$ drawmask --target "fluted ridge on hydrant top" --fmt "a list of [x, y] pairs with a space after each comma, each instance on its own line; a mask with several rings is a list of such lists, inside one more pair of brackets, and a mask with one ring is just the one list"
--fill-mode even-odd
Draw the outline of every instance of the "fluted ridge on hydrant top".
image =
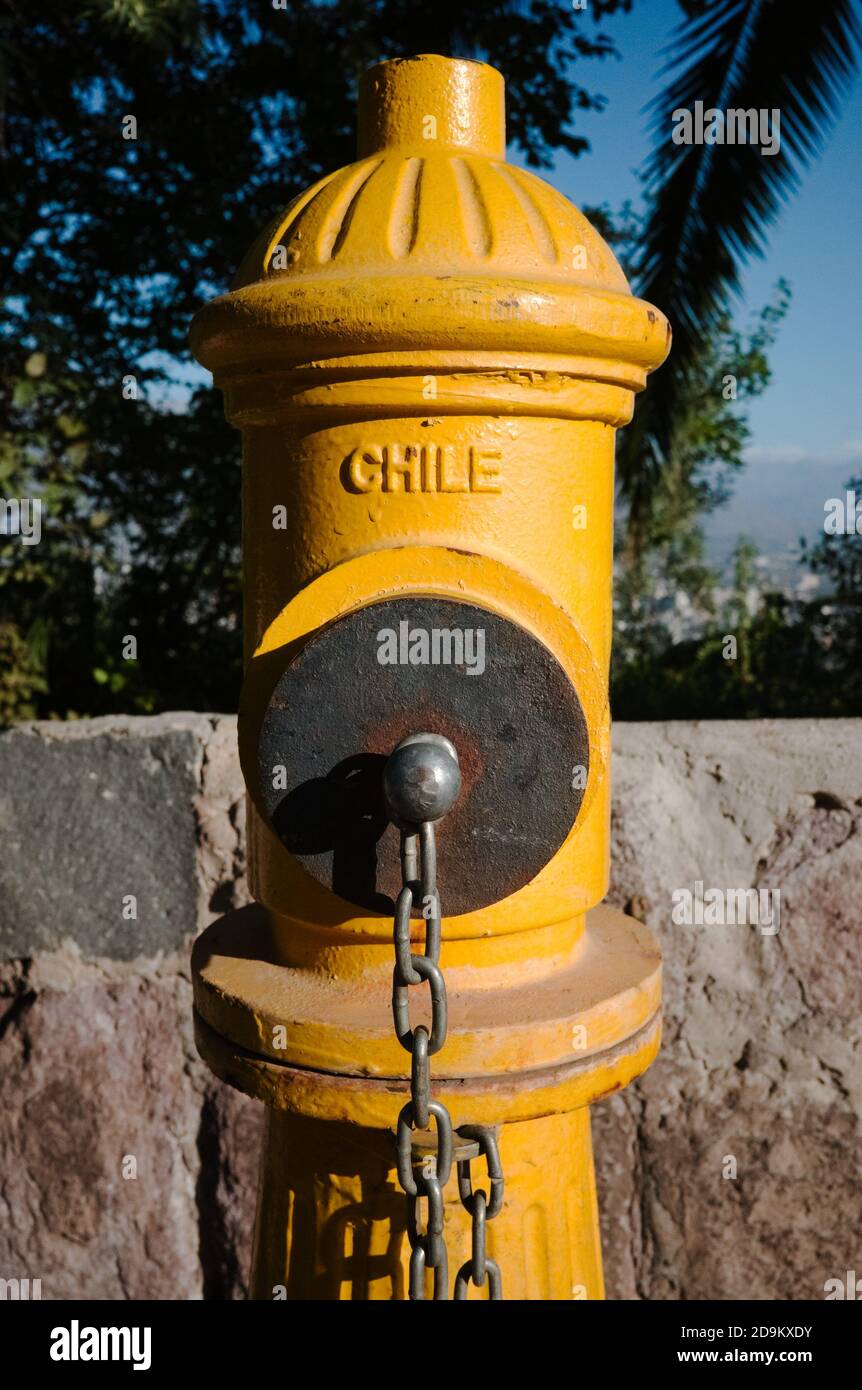
[[[256, 239], [239, 268], [231, 293], [206, 307], [197, 318], [193, 338], [196, 355], [215, 371], [235, 367], [248, 350], [237, 335], [251, 327], [278, 327], [294, 341], [282, 343], [282, 351], [318, 355], [365, 330], [370, 351], [410, 332], [432, 348], [440, 331], [440, 304], [449, 304], [466, 326], [465, 348], [507, 347], [614, 357], [635, 366], [634, 389], [663, 360], [669, 345], [669, 327], [661, 314], [633, 296], [611, 248], [573, 203], [542, 179], [505, 161], [504, 86], [501, 74], [486, 64], [428, 54], [382, 63], [364, 75], [359, 89], [359, 161], [327, 175], [292, 201]], [[506, 326], [503, 339], [494, 331], [497, 324]]]

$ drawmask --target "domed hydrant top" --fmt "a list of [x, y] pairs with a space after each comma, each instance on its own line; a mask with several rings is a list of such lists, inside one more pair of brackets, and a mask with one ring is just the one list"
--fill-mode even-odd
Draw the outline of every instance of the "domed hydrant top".
[[567, 199], [535, 175], [505, 162], [504, 82], [500, 73], [486, 64], [431, 55], [381, 62], [360, 81], [357, 162], [326, 176], [295, 199], [255, 242], [238, 271], [231, 295], [214, 301], [197, 315], [193, 332], [194, 353], [216, 374], [217, 384], [232, 387], [247, 371], [275, 358], [281, 365], [373, 351], [446, 348], [537, 351], [602, 359], [610, 378], [638, 391], [669, 349], [669, 326], [658, 311], [631, 296], [623, 271], [601, 236]]

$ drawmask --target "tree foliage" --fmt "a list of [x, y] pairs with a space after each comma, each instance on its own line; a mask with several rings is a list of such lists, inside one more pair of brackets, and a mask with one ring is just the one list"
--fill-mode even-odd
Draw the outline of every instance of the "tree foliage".
[[[812, 549], [800, 541], [800, 552], [825, 585], [815, 598], [806, 601], [760, 586], [754, 566], [757, 548], [749, 538], [741, 537], [735, 550], [733, 583], [723, 603], [712, 610], [702, 632], [690, 639], [674, 642], [666, 627], [656, 621], [635, 630], [640, 640], [629, 646], [624, 636], [616, 645], [613, 700], [616, 717], [634, 719], [860, 716], [862, 705], [862, 530], [838, 536], [824, 535]], [[862, 476], [846, 484], [862, 500]]]
[[[21, 674], [6, 686], [1, 714], [66, 714], [187, 707], [234, 708], [239, 684], [239, 442], [222, 420], [220, 399], [189, 368], [186, 334], [199, 303], [224, 290], [255, 233], [299, 191], [327, 170], [352, 161], [356, 76], [380, 58], [424, 50], [488, 59], [507, 72], [510, 137], [534, 165], [547, 164], [557, 148], [578, 155], [587, 145], [577, 129], [577, 114], [602, 102], [576, 80], [585, 62], [615, 51], [599, 27], [603, 15], [628, 8], [632, 0], [593, 0], [589, 22], [551, 0], [421, 6], [409, 0], [281, 0], [278, 6], [243, 0], [55, 0], [49, 5], [0, 10], [4, 195], [0, 233], [0, 275], [5, 313], [0, 331], [0, 481], [3, 496], [43, 498], [43, 540], [26, 551], [17, 539], [0, 536], [0, 615], [6, 654]], [[138, 662], [121, 660], [122, 638], [132, 632], [138, 639]], [[134, 116], [137, 139], [122, 138], [127, 116]]]

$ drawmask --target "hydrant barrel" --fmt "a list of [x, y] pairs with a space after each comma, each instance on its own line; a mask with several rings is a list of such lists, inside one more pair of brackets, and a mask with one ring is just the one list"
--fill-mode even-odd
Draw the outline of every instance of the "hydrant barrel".
[[[542, 180], [505, 162], [504, 79], [485, 64], [424, 54], [372, 67], [360, 84], [357, 162], [324, 178], [293, 201], [250, 248], [230, 293], [202, 308], [193, 325], [193, 349], [224, 393], [228, 418], [242, 431], [245, 676], [239, 719], [240, 754], [249, 795], [249, 878], [256, 904], [219, 920], [197, 942], [193, 966], [198, 1046], [213, 1070], [269, 1106], [256, 1237], [254, 1296], [391, 1298], [431, 1277], [402, 1221], [393, 1136], [417, 1075], [392, 1016], [393, 961], [406, 999], [418, 952], [437, 930], [440, 957], [422, 968], [431, 993], [448, 993], [446, 1040], [430, 1060], [430, 1094], [457, 1127], [493, 1127], [506, 1176], [505, 1199], [487, 1228], [487, 1251], [509, 1297], [602, 1297], [588, 1104], [640, 1074], [656, 1054], [660, 1030], [660, 956], [648, 929], [600, 903], [608, 883], [613, 462], [615, 430], [631, 418], [634, 396], [669, 349], [669, 326], [659, 311], [634, 297], [608, 246], [576, 208]], [[453, 1179], [441, 1188], [449, 1253], [470, 1259], [470, 1224]], [[429, 988], [409, 990], [412, 1040], [434, 1026]], [[423, 1259], [442, 1247], [426, 1232]]]

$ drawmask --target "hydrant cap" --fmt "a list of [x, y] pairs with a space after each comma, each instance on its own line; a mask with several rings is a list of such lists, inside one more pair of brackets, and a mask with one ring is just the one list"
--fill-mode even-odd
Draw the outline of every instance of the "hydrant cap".
[[377, 152], [403, 147], [429, 152], [429, 144], [505, 160], [505, 84], [501, 72], [485, 63], [441, 57], [437, 55], [419, 55], [414, 57], [385, 61], [366, 71], [360, 79], [358, 109], [358, 157], [362, 159]]
[[231, 292], [201, 309], [191, 333], [194, 352], [222, 384], [248, 372], [374, 353], [443, 350], [553, 353], [614, 362], [616, 378], [637, 390], [669, 351], [670, 326], [658, 311], [634, 297], [610, 248], [577, 208], [543, 179], [505, 162], [504, 80], [498, 70], [482, 63], [429, 54], [380, 62], [360, 80], [357, 162], [328, 175], [292, 201], [255, 242], [240, 266]]

